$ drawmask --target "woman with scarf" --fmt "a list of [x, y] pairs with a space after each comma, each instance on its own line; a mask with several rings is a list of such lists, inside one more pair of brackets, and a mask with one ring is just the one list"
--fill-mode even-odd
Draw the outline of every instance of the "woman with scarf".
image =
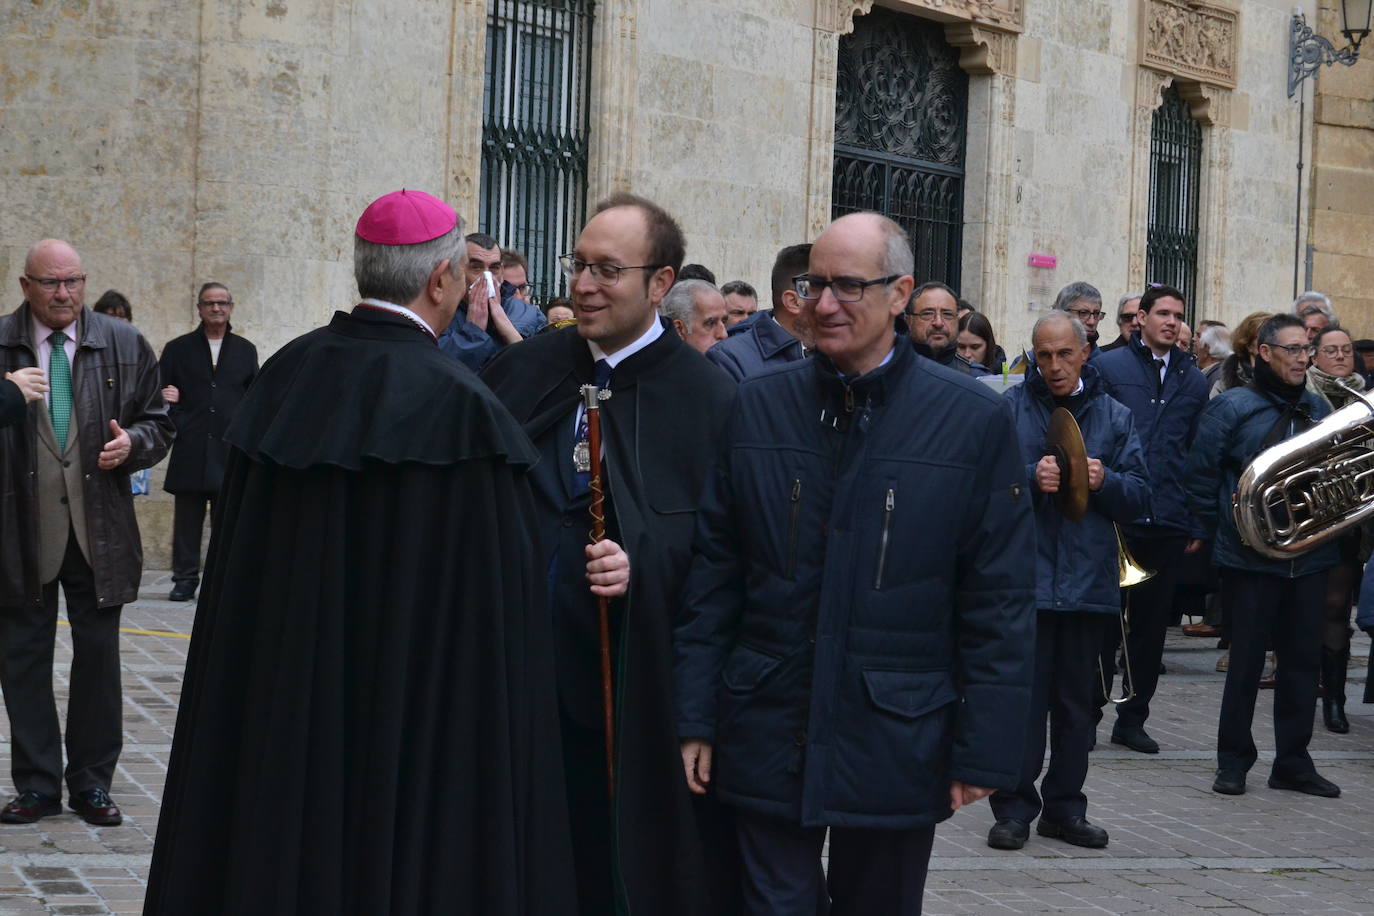
[[[1343, 734], [1349, 731], [1349, 723], [1344, 711], [1347, 662], [1349, 658], [1351, 634], [1349, 619], [1356, 589], [1368, 550], [1361, 548], [1365, 525], [1337, 540], [1341, 560], [1328, 574], [1322, 634], [1321, 682], [1323, 690], [1323, 723], [1328, 730]], [[1357, 398], [1366, 386], [1364, 377], [1356, 372], [1353, 340], [1348, 332], [1337, 327], [1329, 327], [1316, 335], [1313, 363], [1308, 369], [1307, 388], [1330, 405], [1333, 413]]]

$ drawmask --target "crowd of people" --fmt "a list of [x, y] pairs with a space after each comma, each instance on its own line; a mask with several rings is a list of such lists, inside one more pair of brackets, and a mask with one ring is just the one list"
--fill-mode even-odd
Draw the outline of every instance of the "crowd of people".
[[[1113, 706], [1110, 742], [1147, 755], [1161, 750], [1147, 729], [1167, 632], [1185, 608], [1204, 616], [1187, 631], [1228, 644], [1213, 790], [1239, 795], [1257, 758], [1251, 720], [1272, 651], [1276, 747], [1268, 787], [1334, 798], [1307, 750], [1320, 691], [1325, 727], [1342, 733], [1351, 618], [1368, 553], [1359, 533], [1278, 563], [1239, 537], [1230, 507], [1238, 476], [1254, 456], [1362, 397], [1374, 342], [1351, 339], [1322, 295], [1308, 292], [1289, 309], [1188, 328], [1185, 293], [1157, 283], [1116, 303], [1117, 339], [1100, 346], [1103, 297], [1089, 282], [1069, 283], [1033, 325], [1027, 347], [1004, 351], [989, 319], [946, 283], [919, 282], [907, 233], [878, 213], [850, 214], [776, 256], [764, 309], [754, 286], [687, 263], [679, 225], [658, 203], [625, 193], [601, 201], [560, 263], [570, 296], [535, 305], [525, 258], [465, 224], [444, 201], [411, 189], [378, 197], [359, 217], [352, 243], [359, 302], [259, 365], [254, 345], [231, 332], [232, 294], [218, 281], [199, 287], [197, 329], [168, 343], [159, 361], [125, 314], [86, 310], [80, 254], [65, 241], [39, 241], [24, 262], [23, 305], [0, 322], [0, 679], [11, 724], [15, 792], [0, 821], [27, 824], [60, 812], [64, 782], [73, 811], [94, 825], [120, 823], [110, 785], [120, 748], [119, 613], [136, 594], [142, 559], [128, 476], [172, 454], [165, 485], [175, 496], [174, 601], [200, 594], [145, 905], [145, 913], [919, 913], [935, 827], [962, 806], [990, 798], [989, 847], [1018, 850], [1031, 836], [1100, 849], [1110, 834], [1089, 819], [1084, 786], [1100, 719]], [[51, 676], [58, 587], [65, 589], [75, 648], [64, 768]], [[1069, 415], [1087, 458], [1073, 471], [1054, 442]], [[1123, 589], [1120, 549], [1150, 573]], [[214, 531], [202, 584], [200, 536], [207, 507]], [[1085, 501], [1066, 509], [1078, 473], [1086, 475]]]

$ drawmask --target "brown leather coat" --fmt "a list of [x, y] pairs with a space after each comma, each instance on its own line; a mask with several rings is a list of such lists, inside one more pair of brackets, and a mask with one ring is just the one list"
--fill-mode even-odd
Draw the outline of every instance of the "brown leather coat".
[[[156, 358], [150, 345], [131, 324], [83, 309], [79, 319], [77, 351], [72, 366], [74, 412], [80, 424], [80, 455], [88, 539], [99, 607], [120, 605], [136, 599], [142, 566], [141, 542], [134, 512], [128, 474], [159, 462], [166, 454], [174, 434], [160, 390]], [[28, 405], [25, 420], [0, 430], [0, 608], [41, 602], [38, 559], [36, 475], [37, 461], [37, 411], [46, 409], [42, 401]], [[28, 303], [0, 319], [0, 373], [37, 365]], [[132, 449], [125, 463], [108, 472], [98, 469], [98, 455], [110, 437], [109, 420], [115, 419], [132, 439]]]

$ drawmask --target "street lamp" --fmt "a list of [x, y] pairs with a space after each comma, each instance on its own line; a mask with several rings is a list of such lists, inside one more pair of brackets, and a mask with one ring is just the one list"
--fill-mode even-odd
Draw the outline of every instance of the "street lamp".
[[1329, 66], [1338, 62], [1346, 66], [1352, 66], [1358, 58], [1360, 42], [1371, 32], [1371, 14], [1374, 9], [1374, 0], [1341, 0], [1342, 20], [1342, 32], [1350, 43], [1347, 47], [1337, 50], [1329, 40], [1315, 33], [1306, 23], [1302, 9], [1294, 9], [1290, 23], [1290, 61], [1288, 81], [1288, 96], [1292, 97], [1302, 80], [1315, 75], [1323, 65]]

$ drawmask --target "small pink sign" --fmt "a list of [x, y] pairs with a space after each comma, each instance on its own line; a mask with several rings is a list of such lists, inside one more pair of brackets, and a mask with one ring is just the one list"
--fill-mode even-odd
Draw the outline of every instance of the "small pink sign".
[[1057, 256], [1046, 254], [1033, 254], [1029, 255], [1028, 264], [1032, 267], [1052, 269], [1057, 267]]

